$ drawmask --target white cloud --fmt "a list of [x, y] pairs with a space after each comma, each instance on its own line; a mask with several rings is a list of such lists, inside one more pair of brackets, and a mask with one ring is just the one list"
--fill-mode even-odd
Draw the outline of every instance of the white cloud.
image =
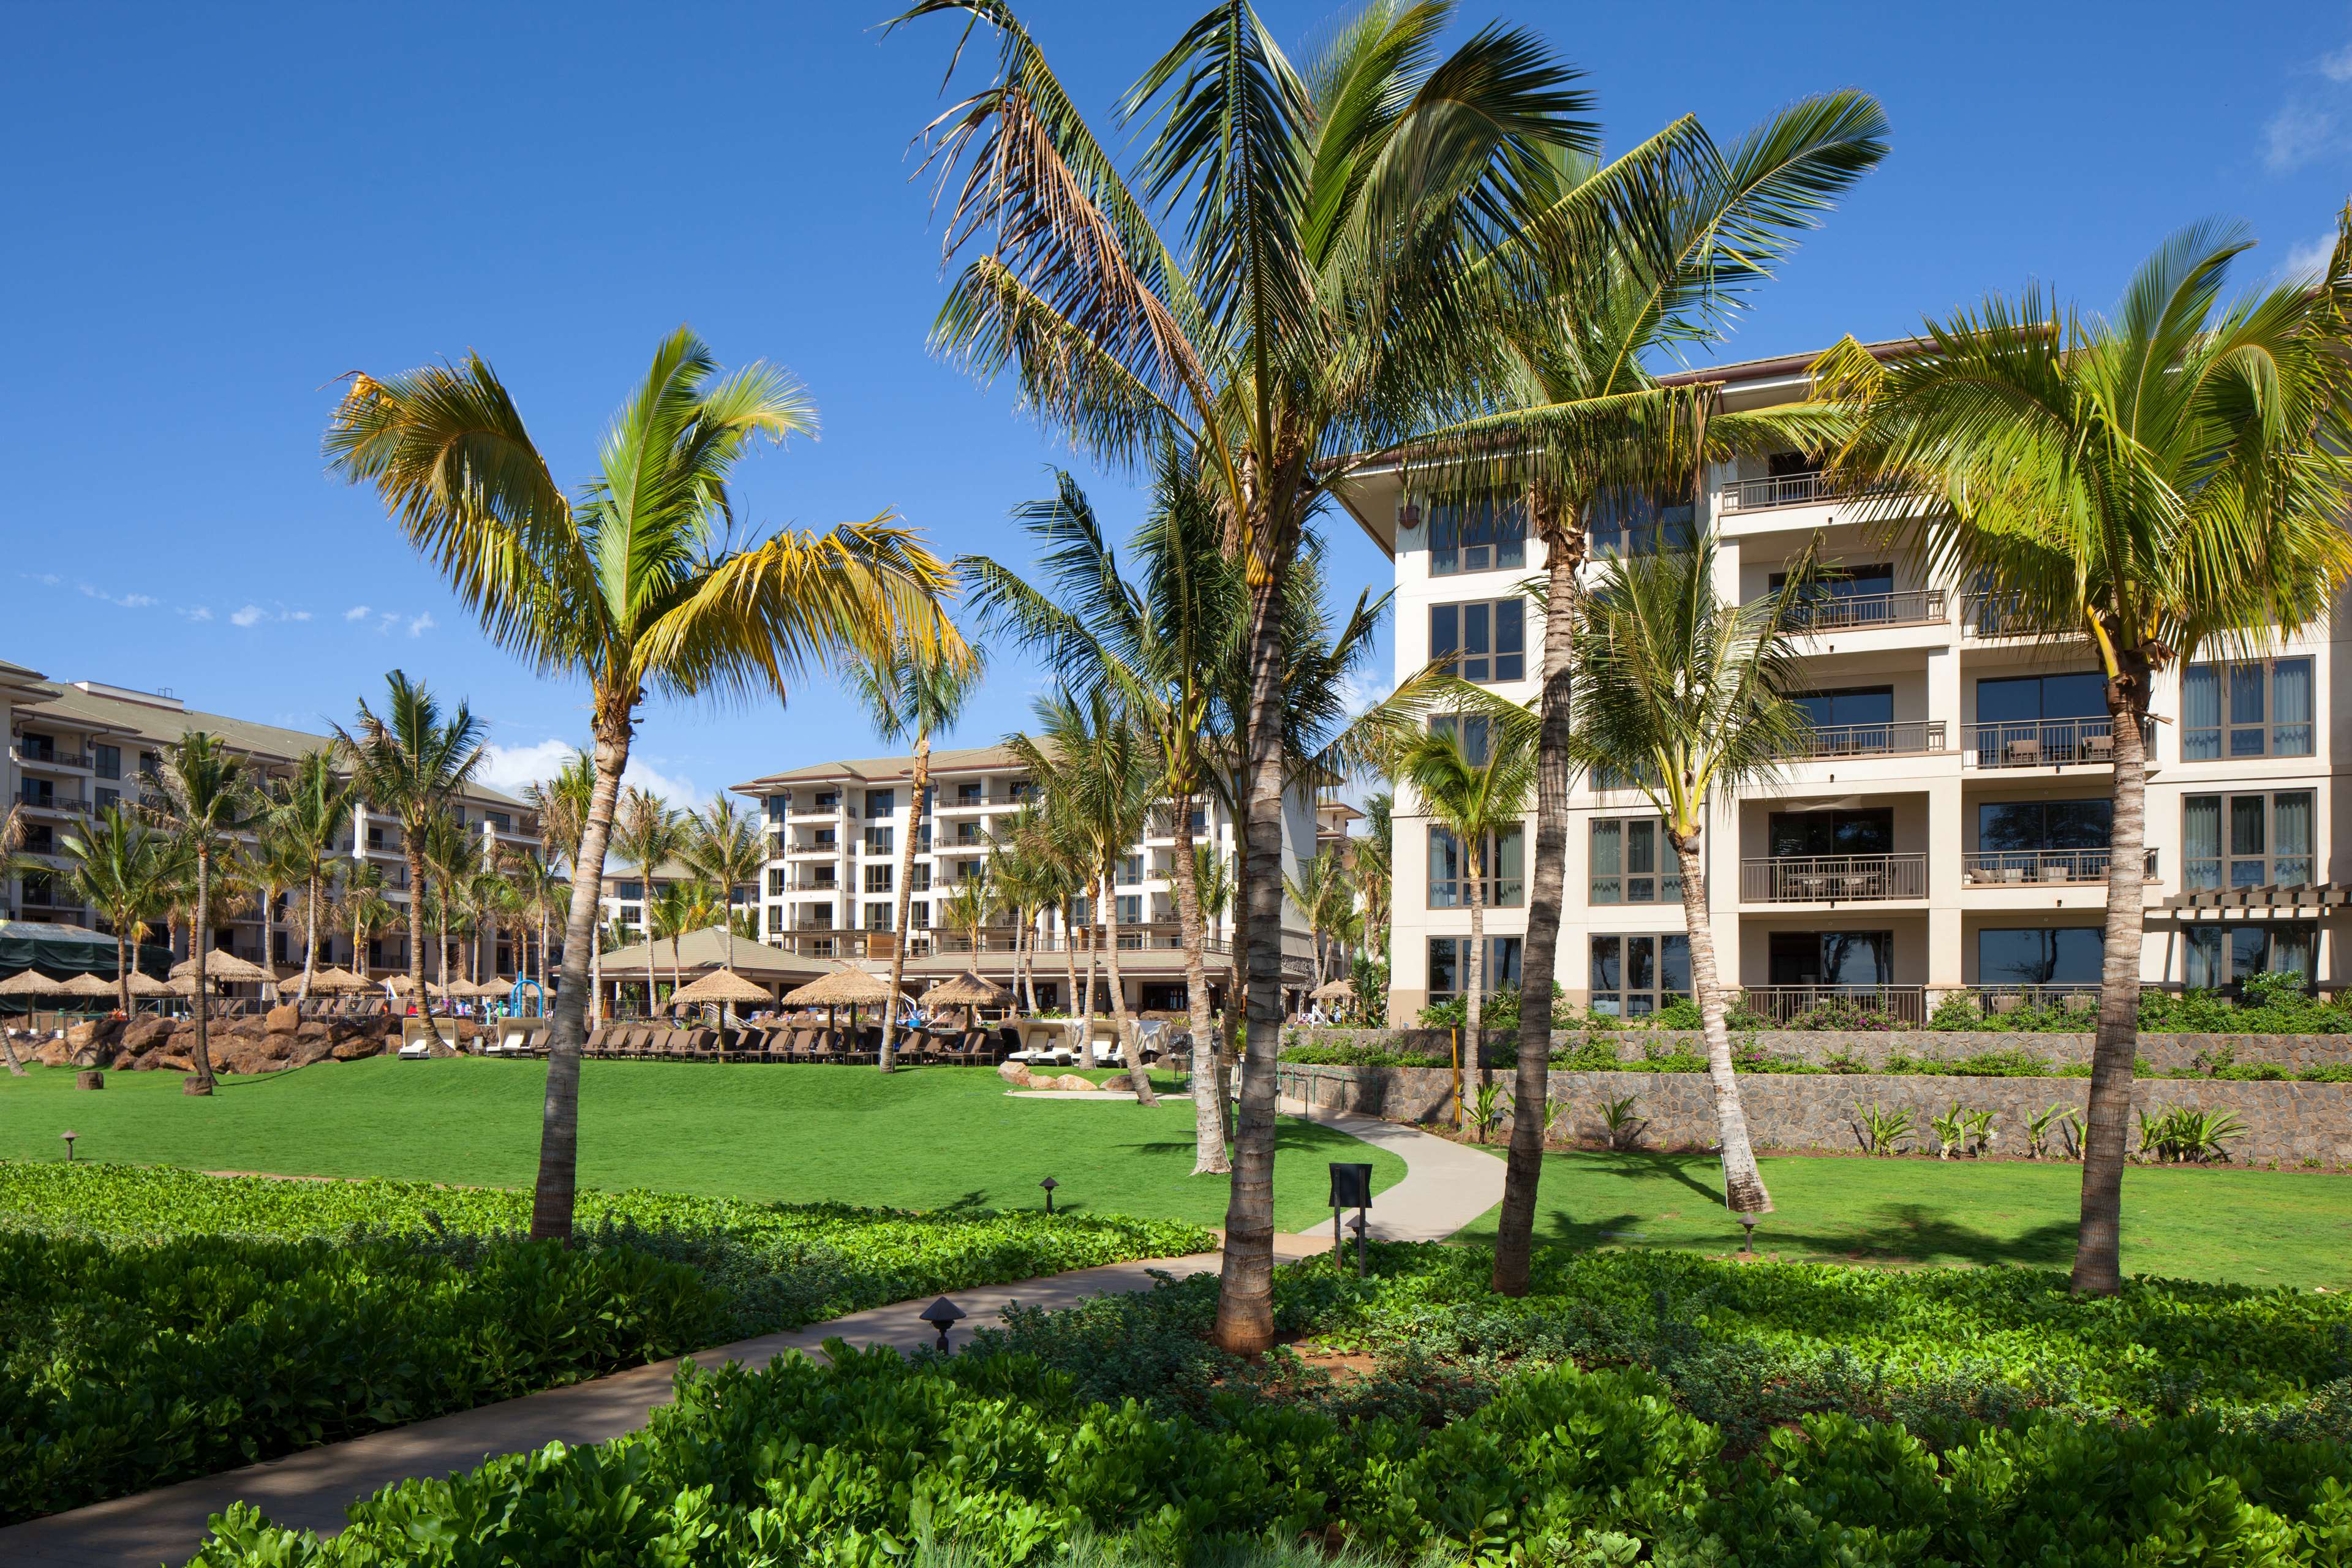
[[18, 576], [47, 586], [56, 586], [61, 584], [62, 579], [58, 574], [52, 573], [33, 574], [19, 572]]
[[289, 612], [284, 618], [293, 622], [307, 622], [312, 619], [312, 612], [306, 610]]
[[[518, 795], [526, 784], [552, 777], [571, 759], [576, 748], [562, 740], [549, 739], [531, 745], [509, 746], [493, 743], [485, 747], [485, 759], [478, 777], [491, 787]], [[664, 773], [633, 756], [623, 773], [624, 784], [648, 789], [678, 808], [701, 805], [708, 796], [688, 777]]]
[[2264, 126], [2264, 163], [2273, 174], [2286, 174], [2330, 150], [2336, 142], [2336, 117], [2327, 108], [2300, 97], [2288, 100]]
[[2352, 44], [2322, 57], [2318, 62], [2318, 69], [2328, 80], [2338, 83], [2352, 83]]
[[[110, 594], [87, 583], [80, 583], [76, 585], [83, 595], [121, 607], [137, 609], [155, 606], [158, 601], [151, 595], [134, 593], [117, 595]], [[54, 584], [58, 580], [52, 576], [45, 580]]]
[[354, 622], [366, 619], [371, 612], [370, 606], [364, 605], [355, 605], [344, 612], [342, 618], [347, 622]]
[[242, 628], [249, 628], [263, 619], [266, 614], [259, 606], [248, 604], [231, 614], [229, 618], [232, 624]]
[[1391, 675], [1375, 668], [1369, 671], [1360, 670], [1349, 674], [1343, 679], [1340, 694], [1344, 712], [1351, 717], [1364, 711], [1391, 694], [1396, 684]]
[[207, 622], [213, 619], [213, 613], [208, 607], [201, 605], [181, 609], [180, 613], [188, 619], [194, 622]]
[[2294, 245], [2290, 248], [2284, 265], [2284, 273], [2290, 279], [2315, 278], [2323, 273], [2332, 257], [2335, 242], [2334, 235], [2323, 235], [2309, 241]]
[[409, 620], [407, 624], [408, 635], [412, 637], [421, 637], [425, 632], [434, 629], [437, 623], [429, 612], [425, 612]]

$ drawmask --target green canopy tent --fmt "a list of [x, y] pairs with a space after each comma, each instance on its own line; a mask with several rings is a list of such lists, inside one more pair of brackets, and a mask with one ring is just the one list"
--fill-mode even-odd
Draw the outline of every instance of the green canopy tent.
[[[33, 969], [59, 979], [85, 973], [110, 979], [117, 975], [116, 942], [111, 935], [78, 927], [44, 922], [0, 921], [0, 975]], [[142, 943], [134, 949], [133, 968], [158, 978], [164, 976], [173, 961], [169, 948]], [[34, 998], [0, 996], [0, 1015], [20, 1016], [37, 1005]]]

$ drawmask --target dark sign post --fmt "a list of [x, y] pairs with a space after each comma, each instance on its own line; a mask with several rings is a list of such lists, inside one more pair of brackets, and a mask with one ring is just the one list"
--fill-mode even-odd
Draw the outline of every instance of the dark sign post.
[[1371, 1202], [1370, 1184], [1372, 1169], [1371, 1164], [1333, 1162], [1328, 1164], [1330, 1186], [1329, 1202], [1333, 1211], [1335, 1268], [1344, 1268], [1344, 1250], [1342, 1242], [1340, 1212], [1344, 1207], [1359, 1210], [1353, 1225], [1359, 1242], [1359, 1277], [1365, 1273], [1364, 1237], [1366, 1225], [1365, 1215]]

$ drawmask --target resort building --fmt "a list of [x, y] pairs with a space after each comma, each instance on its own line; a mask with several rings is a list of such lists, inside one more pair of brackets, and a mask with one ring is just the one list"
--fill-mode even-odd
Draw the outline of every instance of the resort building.
[[[1780, 587], [1789, 564], [1818, 539], [1825, 568], [1804, 647], [1812, 732], [1774, 784], [1713, 803], [1705, 851], [1712, 931], [1724, 973], [1765, 1015], [1786, 1016], [1835, 996], [1916, 1021], [1948, 993], [1977, 987], [1996, 1009], [2029, 988], [2060, 987], [2086, 1001], [2100, 980], [2113, 765], [2103, 684], [2088, 645], [2036, 637], [1996, 594], [1936, 576], [1916, 554], [1890, 546], [1800, 453], [1788, 451], [1712, 468], [1702, 491], [1628, 505], [1591, 533], [1593, 554], [1654, 551], [1713, 528], [1720, 595], [1748, 602]], [[2243, 656], [2210, 648], [2159, 679], [2147, 748], [2145, 984], [2221, 988], [2265, 969], [2299, 972], [2326, 988], [2352, 983], [2345, 901], [2352, 845], [2333, 833], [2352, 753], [2352, 689], [2337, 693], [2348, 622], [2343, 614]], [[1451, 654], [1461, 675], [1520, 703], [1535, 700], [1544, 622], [1523, 587], [1545, 564], [1515, 498], [1441, 504], [1393, 467], [1370, 473], [1346, 498], [1360, 524], [1394, 563], [1396, 666], [1400, 678]], [[1616, 1015], [1643, 1015], [1688, 988], [1688, 954], [1674, 852], [1638, 794], [1585, 774], [1574, 779], [1557, 975], [1570, 1005]], [[1395, 805], [1391, 1022], [1404, 1024], [1465, 983], [1469, 921], [1460, 848], [1403, 789]], [[1531, 812], [1489, 854], [1486, 923], [1490, 984], [1515, 985], [1522, 955]], [[1758, 408], [1806, 397], [1808, 355], [1709, 369], [1730, 409]]]
[[[600, 921], [604, 930], [617, 925], [641, 936], [651, 931], [649, 909], [671, 884], [698, 880], [696, 872], [679, 861], [666, 861], [656, 867], [651, 878], [608, 849], [604, 873], [600, 885]], [[749, 914], [756, 920], [759, 910], [759, 889], [756, 884], [741, 884], [731, 890], [728, 904], [730, 914]]]
[[[949, 929], [944, 908], [958, 888], [981, 880], [996, 838], [1034, 795], [1035, 782], [1011, 749], [995, 746], [932, 752], [929, 802], [917, 839], [906, 931], [896, 931], [898, 879], [911, 814], [912, 757], [898, 756], [818, 763], [780, 772], [734, 787], [760, 805], [772, 847], [761, 891], [761, 941], [825, 969], [843, 959], [878, 968], [904, 940], [913, 973], [948, 974], [968, 968], [1008, 985], [1013, 973], [1016, 929], [1007, 912], [992, 905], [978, 931]], [[1174, 900], [1172, 819], [1163, 805], [1116, 868], [1110, 912], [1129, 1008], [1178, 1012], [1186, 1007], [1183, 952]], [[1056, 910], [1041, 913], [1019, 943], [1032, 957], [1040, 1008], [1067, 1010], [1069, 931]], [[1322, 813], [1300, 792], [1285, 813], [1285, 871], [1296, 875], [1299, 857], [1314, 854], [1319, 832], [1344, 831], [1344, 805]], [[1192, 834], [1230, 864], [1236, 843], [1235, 826], [1222, 808], [1203, 798], [1193, 805]], [[1222, 1005], [1232, 958], [1233, 911], [1228, 908], [1208, 921], [1212, 990]], [[1285, 924], [1286, 976], [1304, 987], [1312, 970], [1309, 933]], [[1076, 952], [1082, 987], [1099, 919], [1080, 900]]]
[[[59, 841], [95, 813], [125, 801], [161, 802], [154, 783], [165, 749], [192, 729], [208, 731], [268, 779], [289, 777], [298, 756], [330, 744], [330, 737], [190, 709], [169, 691], [146, 691], [90, 681], [58, 682], [23, 666], [0, 661], [0, 719], [9, 738], [4, 773], [7, 802], [19, 808], [26, 838], [20, 851], [40, 868], [0, 884], [0, 918], [88, 926], [100, 923], [71, 893]], [[231, 891], [220, 900], [211, 938], [215, 947], [252, 962], [299, 965], [306, 934], [299, 894], [281, 895], [266, 910]], [[404, 917], [409, 896], [407, 866], [397, 820], [362, 803], [338, 848], [354, 865], [373, 865], [383, 874], [383, 898]], [[458, 824], [481, 835], [487, 852], [538, 850], [538, 820], [524, 802], [478, 784], [469, 787], [450, 812]], [[405, 971], [407, 936], [396, 928], [368, 939], [366, 953], [353, 954], [348, 932], [321, 929], [320, 960], [383, 976]], [[482, 959], [512, 974], [514, 957], [507, 936], [486, 941]], [[463, 944], [452, 937], [451, 973], [465, 971]], [[175, 952], [186, 956], [189, 932], [176, 933]]]

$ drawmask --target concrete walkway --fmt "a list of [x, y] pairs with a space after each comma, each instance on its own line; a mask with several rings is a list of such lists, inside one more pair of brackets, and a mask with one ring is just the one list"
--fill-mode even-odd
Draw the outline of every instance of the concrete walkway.
[[[278, 1524], [330, 1534], [344, 1527], [350, 1504], [405, 1479], [466, 1471], [499, 1454], [532, 1451], [557, 1440], [572, 1446], [611, 1440], [646, 1426], [651, 1410], [668, 1401], [676, 1360], [381, 1432], [0, 1530], [0, 1564], [27, 1568], [152, 1568], [185, 1563], [207, 1532], [207, 1521], [235, 1500], [249, 1501]], [[1375, 1239], [1434, 1240], [1450, 1235], [1501, 1201], [1503, 1162], [1414, 1129], [1357, 1115], [1325, 1111], [1315, 1119], [1403, 1158], [1407, 1176], [1376, 1196], [1369, 1231]], [[1221, 1252], [1105, 1266], [953, 1294], [968, 1316], [953, 1342], [967, 1343], [971, 1326], [998, 1324], [1007, 1305], [1061, 1310], [1097, 1295], [1149, 1289], [1155, 1269], [1181, 1277], [1222, 1268]], [[737, 1361], [759, 1366], [784, 1352], [816, 1353], [826, 1338], [908, 1350], [934, 1342], [935, 1332], [918, 1317], [928, 1297], [707, 1350], [688, 1358], [705, 1366]], [[1279, 1261], [1312, 1256], [1331, 1245], [1328, 1227], [1276, 1238]]]

